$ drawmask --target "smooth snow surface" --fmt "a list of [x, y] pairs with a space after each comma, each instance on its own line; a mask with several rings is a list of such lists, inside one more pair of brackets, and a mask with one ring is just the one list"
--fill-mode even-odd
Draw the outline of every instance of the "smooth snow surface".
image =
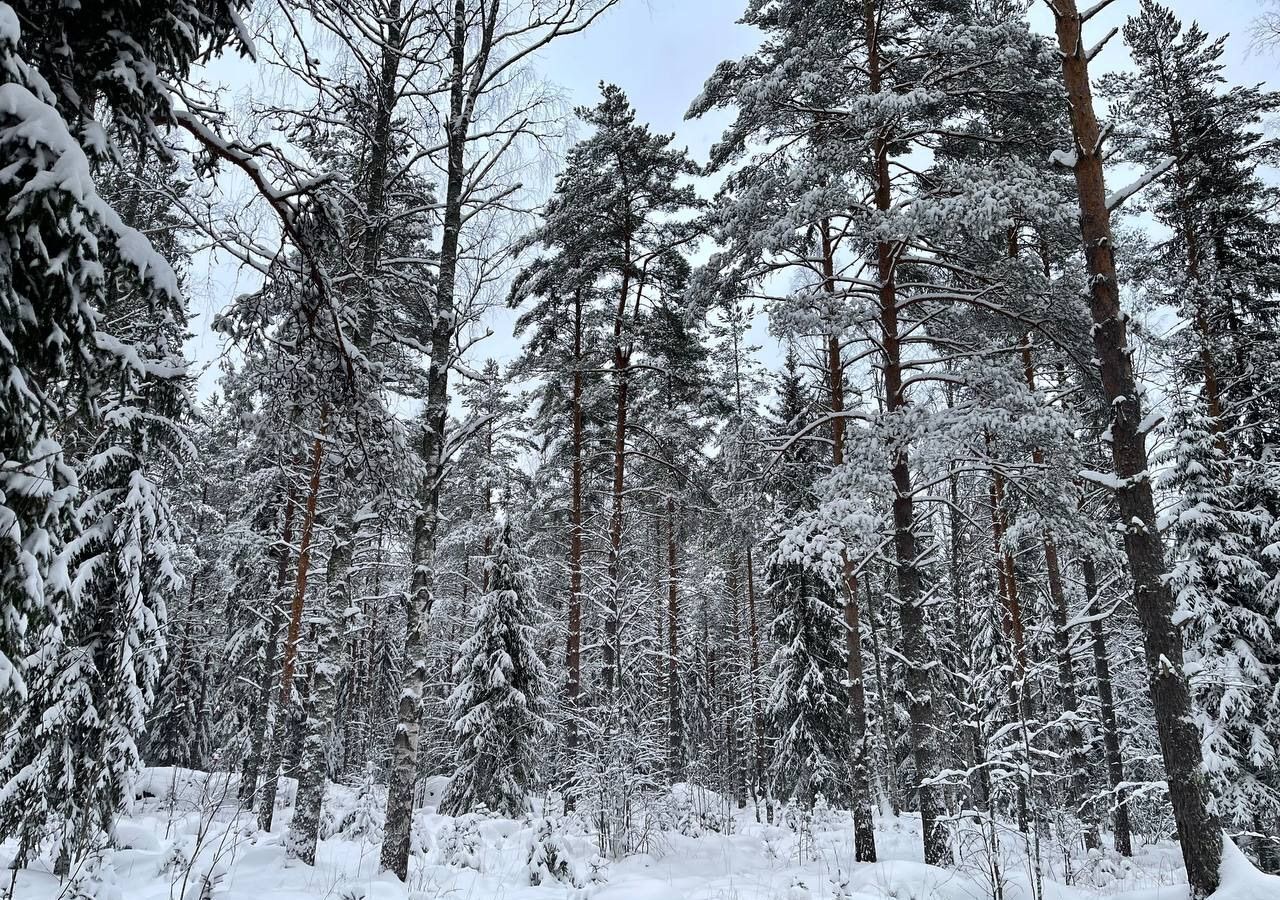
[[[850, 823], [846, 814], [831, 811], [818, 817], [812, 837], [799, 837], [791, 828], [756, 823], [753, 809], [728, 809], [717, 795], [679, 784], [670, 800], [686, 811], [684, 831], [654, 831], [646, 851], [601, 864], [592, 835], [566, 825], [561, 839], [580, 884], [557, 882], [529, 885], [527, 861], [531, 822], [470, 816], [454, 819], [433, 813], [447, 780], [430, 778], [424, 785], [425, 808], [418, 810], [408, 885], [377, 871], [378, 847], [367, 831], [379, 827], [380, 794], [331, 785], [326, 800], [325, 819], [334, 835], [322, 841], [315, 868], [286, 860], [283, 840], [291, 812], [294, 783], [283, 781], [275, 827], [270, 834], [257, 831], [253, 816], [237, 808], [235, 780], [176, 768], [145, 769], [132, 813], [121, 818], [110, 868], [98, 878], [97, 900], [491, 900], [954, 900], [992, 898], [990, 861], [977, 830], [961, 835], [959, 867], [945, 870], [920, 863], [918, 822], [910, 816], [879, 816], [876, 836], [881, 862], [852, 865]], [[1143, 846], [1132, 861], [1111, 853], [1073, 860], [1067, 877], [1062, 859], [1046, 859], [1042, 900], [1075, 900], [1104, 897], [1126, 900], [1185, 900], [1188, 896], [1176, 850], [1168, 845]], [[1223, 863], [1223, 885], [1212, 900], [1280, 900], [1280, 878], [1260, 874], [1229, 841]], [[1009, 832], [1000, 857], [1004, 900], [1035, 900], [1019, 835]], [[49, 871], [51, 860], [43, 859], [16, 875], [16, 900], [56, 900], [65, 888]], [[14, 847], [0, 847], [0, 866], [9, 864]], [[707, 831], [731, 819], [733, 834]]]

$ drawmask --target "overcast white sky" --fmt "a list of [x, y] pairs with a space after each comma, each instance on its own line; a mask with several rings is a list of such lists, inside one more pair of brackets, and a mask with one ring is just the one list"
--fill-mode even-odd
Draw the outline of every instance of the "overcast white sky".
[[[686, 123], [684, 113], [720, 59], [741, 57], [756, 45], [757, 32], [736, 23], [747, 0], [623, 0], [583, 34], [561, 40], [543, 52], [537, 66], [548, 79], [562, 86], [572, 105], [594, 104], [600, 80], [618, 84], [628, 93], [640, 117], [658, 131], [675, 133], [678, 144], [686, 145], [697, 160], [703, 161], [727, 120], [722, 114]], [[1228, 77], [1234, 82], [1267, 82], [1278, 88], [1278, 57], [1249, 53], [1249, 25], [1258, 12], [1260, 0], [1163, 0], [1186, 21], [1195, 19], [1212, 35], [1231, 33], [1227, 46]], [[218, 345], [205, 324], [229, 297], [252, 287], [257, 279], [226, 266], [191, 271], [192, 310], [198, 317], [191, 349], [199, 365], [217, 357]], [[518, 349], [510, 334], [509, 316], [499, 315], [494, 322], [495, 336], [475, 348], [478, 355], [508, 360]], [[1119, 0], [1090, 23], [1092, 34], [1099, 37], [1137, 10], [1138, 0]], [[1093, 65], [1096, 74], [1125, 64], [1125, 50], [1118, 35]], [[1032, 14], [1036, 29], [1049, 32], [1052, 23], [1039, 7]], [[202, 394], [212, 389], [215, 372], [201, 379]]]
[[[683, 122], [683, 114], [719, 60], [739, 57], [755, 47], [757, 31], [737, 24], [746, 0], [624, 0], [588, 32], [563, 41], [543, 55], [542, 70], [571, 93], [576, 104], [594, 102], [596, 84], [601, 80], [616, 83], [628, 92], [641, 117], [660, 131], [672, 131], [700, 158], [719, 135], [719, 122]], [[1276, 78], [1276, 59], [1247, 54], [1249, 24], [1258, 11], [1260, 0], [1163, 0], [1186, 21], [1196, 19], [1212, 36], [1225, 32], [1235, 35], [1228, 43], [1229, 75], [1236, 81], [1257, 81]], [[1138, 0], [1119, 0], [1089, 24], [1098, 38], [1138, 9]], [[1093, 65], [1097, 73], [1122, 63], [1126, 53], [1118, 36]], [[1052, 24], [1040, 5], [1033, 10], [1033, 26], [1047, 33]]]

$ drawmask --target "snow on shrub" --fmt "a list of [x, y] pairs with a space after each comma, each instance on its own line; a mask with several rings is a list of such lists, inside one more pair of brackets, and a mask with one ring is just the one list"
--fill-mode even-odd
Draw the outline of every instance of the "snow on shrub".
[[96, 848], [85, 858], [60, 896], [66, 900], [123, 900], [123, 894], [117, 882], [116, 871], [112, 862], [113, 852], [109, 847], [101, 846]]
[[733, 822], [728, 801], [716, 792], [689, 783], [679, 783], [672, 786], [670, 799], [672, 828], [687, 837], [698, 837], [706, 833], [729, 834], [733, 829]]
[[554, 881], [576, 883], [570, 858], [571, 854], [563, 833], [554, 819], [545, 817], [533, 820], [526, 854], [529, 882], [533, 887]]
[[471, 812], [446, 823], [436, 835], [436, 854], [438, 864], [481, 871], [481, 857], [482, 841], [478, 825], [479, 817]]
[[160, 858], [157, 868], [156, 876], [161, 876], [184, 872], [191, 865], [191, 855], [190, 848], [192, 843], [191, 839], [180, 839], [173, 842]]
[[380, 843], [383, 838], [385, 819], [385, 787], [378, 784], [374, 766], [369, 762], [363, 775], [351, 786], [329, 785], [326, 793], [319, 833], [321, 838], [328, 839], [337, 836], [352, 840], [367, 840], [372, 843]]

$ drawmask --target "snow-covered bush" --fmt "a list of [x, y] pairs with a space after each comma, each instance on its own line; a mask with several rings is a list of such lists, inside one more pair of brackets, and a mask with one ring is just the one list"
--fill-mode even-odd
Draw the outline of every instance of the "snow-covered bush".
[[91, 851], [81, 864], [61, 895], [66, 900], [123, 900], [123, 894], [117, 882], [116, 872], [112, 860], [113, 852], [109, 847], [101, 846]]
[[811, 828], [815, 833], [836, 830], [839, 826], [840, 815], [830, 806], [825, 795], [819, 793], [815, 801], [811, 815]]
[[1101, 891], [1107, 890], [1127, 881], [1133, 873], [1134, 867], [1132, 859], [1123, 856], [1108, 848], [1090, 850], [1078, 877], [1081, 882]]
[[191, 863], [190, 838], [181, 838], [173, 842], [162, 854], [157, 865], [157, 875], [181, 874], [187, 870]]
[[812, 894], [807, 885], [801, 878], [797, 877], [793, 879], [786, 895], [786, 900], [811, 900]]
[[466, 814], [446, 824], [436, 835], [436, 855], [438, 864], [481, 870], [481, 855], [482, 841], [478, 826], [479, 817], [473, 814]]
[[598, 853], [594, 853], [587, 859], [584, 881], [587, 887], [599, 886], [608, 882], [609, 861]]
[[529, 883], [536, 886], [553, 881], [571, 883], [575, 882], [570, 850], [557, 820], [550, 818], [533, 819], [526, 855]]
[[673, 829], [686, 836], [697, 837], [707, 833], [727, 834], [732, 832], [733, 822], [727, 802], [718, 794], [691, 784], [678, 784], [673, 786], [671, 793], [671, 816]]
[[850, 877], [839, 869], [828, 879], [831, 889], [831, 900], [851, 900]]
[[226, 892], [228, 886], [229, 866], [227, 860], [218, 855], [189, 886], [183, 900], [215, 900]]
[[368, 763], [364, 774], [350, 787], [336, 786], [327, 793], [320, 829], [320, 837], [327, 839], [338, 835], [353, 840], [366, 840], [376, 844], [382, 840], [385, 822], [385, 787], [378, 784], [375, 769], [372, 763]]

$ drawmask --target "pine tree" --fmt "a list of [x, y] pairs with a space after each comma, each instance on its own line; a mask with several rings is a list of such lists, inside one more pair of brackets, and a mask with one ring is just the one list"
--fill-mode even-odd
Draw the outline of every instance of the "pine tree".
[[528, 561], [515, 542], [509, 521], [498, 524], [492, 559], [487, 561], [491, 590], [479, 600], [473, 634], [462, 646], [453, 672], [458, 683], [449, 699], [452, 727], [457, 743], [457, 768], [441, 805], [441, 812], [457, 815], [482, 805], [502, 815], [519, 816], [528, 811], [528, 795], [538, 781], [539, 740], [548, 732], [547, 713], [548, 675], [535, 647], [536, 609]]
[[[937, 2], [886, 4], [828, 0], [814, 3], [781, 0], [750, 4], [743, 20], [764, 32], [760, 50], [741, 60], [721, 63], [688, 114], [733, 106], [737, 116], [711, 154], [714, 168], [731, 169], [713, 215], [713, 234], [727, 249], [713, 260], [727, 282], [759, 283], [783, 267], [795, 270], [797, 287], [774, 299], [774, 326], [793, 336], [823, 339], [832, 380], [828, 389], [835, 421], [862, 418], [876, 425], [865, 429], [826, 427], [847, 461], [881, 460], [887, 479], [880, 479], [884, 531], [893, 538], [910, 729], [927, 862], [941, 864], [951, 855], [933, 775], [945, 764], [940, 734], [946, 720], [942, 698], [932, 684], [937, 633], [929, 609], [927, 502], [917, 496], [915, 459], [923, 433], [937, 423], [932, 404], [914, 402], [920, 382], [950, 379], [916, 360], [916, 349], [927, 344], [935, 358], [982, 356], [988, 349], [957, 342], [938, 318], [972, 307], [1013, 319], [1022, 315], [1001, 271], [976, 279], [958, 274], [937, 255], [940, 248], [971, 272], [984, 271], [992, 236], [1004, 234], [1012, 217], [1058, 206], [1032, 170], [1013, 159], [960, 164], [938, 150], [955, 142], [984, 140], [978, 128], [958, 128], [943, 106], [977, 120], [1009, 93], [1028, 91], [1028, 59], [1041, 55], [1041, 45], [1017, 16], [993, 7]], [[845, 343], [863, 342], [875, 368], [876, 407], [857, 413], [841, 409]], [[855, 766], [860, 859], [874, 856], [865, 763]], [[852, 752], [865, 761], [865, 704], [854, 686], [849, 709], [859, 735]], [[915, 146], [937, 161], [926, 174], [900, 161]], [[851, 578], [844, 578], [850, 637], [860, 622]], [[841, 468], [832, 472], [830, 510], [839, 510]], [[979, 283], [1000, 283], [1001, 301], [984, 296]], [[839, 523], [826, 516], [832, 537], [850, 545]]]
[[1088, 51], [1082, 33], [1085, 17], [1074, 0], [1056, 0], [1054, 20], [1071, 117], [1073, 148], [1068, 156], [1076, 181], [1093, 328], [1093, 345], [1103, 385], [1119, 518], [1125, 530], [1125, 547], [1133, 580], [1156, 722], [1179, 837], [1193, 897], [1205, 897], [1218, 887], [1222, 846], [1220, 822], [1211, 810], [1199, 742], [1192, 720], [1190, 691], [1182, 668], [1182, 641], [1174, 617], [1174, 600], [1165, 581], [1166, 563], [1157, 525], [1154, 498], [1150, 482], [1143, 411], [1128, 344], [1127, 319], [1121, 308], [1111, 223], [1112, 213], [1126, 193], [1108, 197], [1103, 166], [1104, 136], [1093, 103]]
[[590, 618], [590, 604], [584, 603], [588, 589], [586, 555], [590, 538], [587, 525], [592, 507], [590, 481], [599, 474], [599, 465], [592, 465], [591, 443], [596, 424], [607, 419], [607, 400], [592, 373], [604, 368], [606, 358], [603, 337], [606, 312], [592, 270], [583, 269], [581, 256], [589, 256], [590, 244], [582, 234], [569, 241], [560, 238], [554, 251], [535, 261], [519, 275], [512, 289], [512, 304], [530, 303], [516, 322], [515, 334], [525, 339], [525, 353], [516, 363], [514, 373], [535, 378], [535, 405], [531, 412], [532, 433], [541, 439], [546, 457], [540, 467], [541, 479], [557, 478], [552, 472], [563, 471], [563, 492], [568, 498], [567, 580], [565, 668], [565, 745], [570, 769], [577, 764], [584, 686], [583, 635]]
[[669, 218], [697, 204], [692, 186], [677, 184], [679, 177], [694, 173], [694, 165], [685, 152], [671, 147], [670, 135], [656, 135], [635, 121], [635, 113], [622, 90], [612, 85], [602, 85], [602, 101], [595, 107], [577, 109], [578, 116], [596, 132], [570, 150], [553, 199], [548, 203], [539, 237], [550, 246], [568, 246], [586, 241], [585, 249], [575, 248], [575, 263], [598, 278], [607, 277], [611, 333], [608, 337], [615, 394], [613, 477], [610, 517], [609, 599], [605, 625], [603, 678], [605, 694], [612, 694], [617, 686], [620, 647], [619, 610], [623, 580], [623, 545], [628, 424], [638, 340], [646, 311], [642, 302], [647, 284], [650, 295], [665, 296], [689, 270], [677, 249], [691, 239], [690, 228]]

